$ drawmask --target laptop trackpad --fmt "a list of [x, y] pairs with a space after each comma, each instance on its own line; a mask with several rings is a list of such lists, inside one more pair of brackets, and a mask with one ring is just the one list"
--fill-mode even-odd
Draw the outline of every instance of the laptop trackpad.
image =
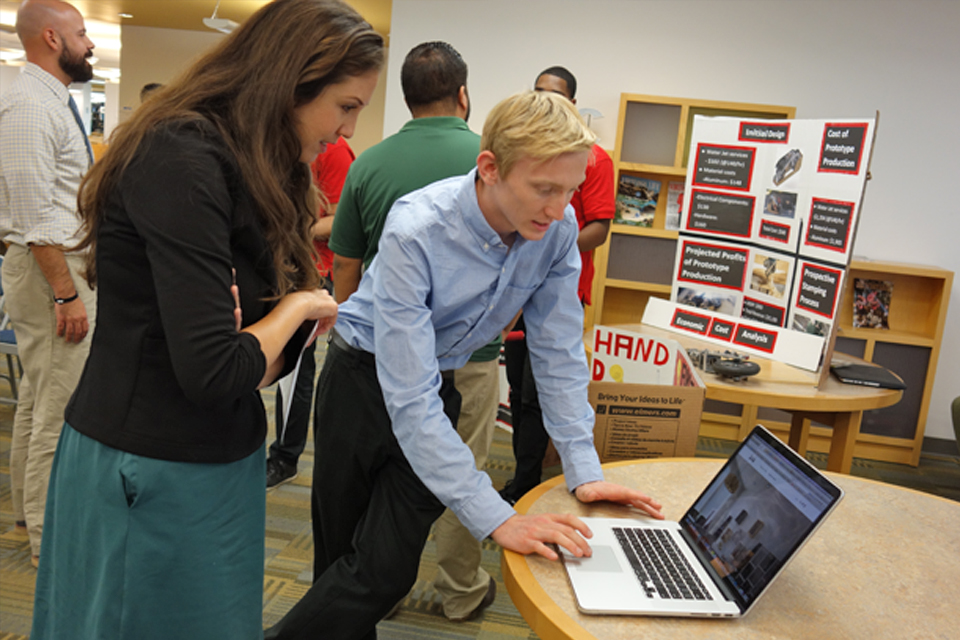
[[577, 567], [579, 571], [602, 572], [621, 572], [622, 570], [612, 547], [601, 545], [591, 545], [593, 555], [588, 558], [576, 558], [569, 555], [565, 555], [565, 562], [569, 563], [573, 566]]

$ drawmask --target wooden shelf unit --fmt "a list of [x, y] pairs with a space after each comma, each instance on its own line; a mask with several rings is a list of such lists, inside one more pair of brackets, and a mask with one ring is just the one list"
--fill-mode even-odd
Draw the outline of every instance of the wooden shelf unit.
[[[941, 268], [855, 258], [850, 264], [841, 303], [836, 350], [883, 365], [903, 378], [907, 387], [900, 402], [887, 408], [865, 411], [854, 451], [855, 457], [905, 464], [916, 466], [919, 461], [954, 274]], [[782, 437], [789, 433], [789, 414], [772, 409], [706, 401], [700, 434], [727, 439], [736, 439], [741, 430], [759, 421]], [[852, 327], [853, 289], [856, 277], [893, 282], [889, 316], [889, 330]], [[825, 452], [829, 449], [831, 429], [814, 423], [809, 441], [811, 450]]]
[[[934, 267], [854, 259], [850, 265], [839, 320], [837, 350], [880, 363], [899, 374], [909, 384], [900, 403], [888, 408], [865, 412], [854, 456], [914, 465], [918, 464], [954, 273]], [[661, 181], [661, 197], [666, 195], [668, 181], [684, 181], [694, 114], [771, 119], [791, 119], [796, 116], [794, 107], [672, 98], [622, 93], [614, 154], [616, 185], [622, 173]], [[666, 229], [666, 197], [659, 198], [652, 228], [613, 224], [607, 242], [595, 251], [594, 304], [586, 309], [586, 326], [640, 323], [649, 297], [670, 298], [678, 232]], [[759, 420], [785, 438], [789, 432], [790, 414], [774, 409], [707, 401], [700, 434], [735, 440]], [[894, 282], [889, 321], [890, 330], [852, 328], [852, 279], [859, 277]], [[811, 429], [810, 450], [828, 452], [831, 429], [814, 424]]]

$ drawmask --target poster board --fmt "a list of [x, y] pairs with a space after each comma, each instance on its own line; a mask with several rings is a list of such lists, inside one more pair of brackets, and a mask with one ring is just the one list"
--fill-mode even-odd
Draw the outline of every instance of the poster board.
[[876, 125], [876, 118], [815, 120], [757, 120], [695, 116], [693, 125], [670, 302], [650, 299], [643, 319], [644, 323], [670, 330], [689, 333], [724, 347], [779, 360], [812, 371], [819, 371], [822, 352], [831, 345], [840, 311], [840, 299], [853, 247]]

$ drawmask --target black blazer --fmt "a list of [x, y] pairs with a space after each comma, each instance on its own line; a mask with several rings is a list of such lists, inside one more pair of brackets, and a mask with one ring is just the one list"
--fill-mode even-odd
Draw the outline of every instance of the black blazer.
[[[148, 457], [187, 462], [235, 462], [260, 448], [266, 433], [266, 418], [257, 387], [265, 372], [266, 363], [256, 337], [236, 331], [230, 287], [233, 268], [239, 286], [244, 327], [257, 321], [271, 309], [275, 280], [272, 256], [234, 158], [212, 124], [194, 121], [168, 124], [155, 131], [143, 143], [109, 199], [97, 240], [97, 314], [90, 354], [78, 386], [64, 413], [66, 420], [74, 429], [111, 447]], [[288, 370], [295, 357], [287, 357]]]

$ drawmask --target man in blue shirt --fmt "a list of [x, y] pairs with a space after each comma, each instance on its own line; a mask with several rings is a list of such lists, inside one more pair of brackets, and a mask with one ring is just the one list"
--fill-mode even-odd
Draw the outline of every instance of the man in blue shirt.
[[277, 626], [267, 632], [266, 638], [376, 638], [375, 623], [409, 590], [416, 578], [420, 553], [433, 521], [449, 506], [478, 540], [489, 536], [506, 549], [558, 559], [548, 544], [558, 544], [577, 556], [590, 554], [588, 528], [572, 514], [518, 515], [496, 492], [488, 476], [474, 467], [473, 457], [454, 429], [460, 399], [448, 373], [464, 365], [472, 352], [490, 341], [522, 309], [527, 320], [531, 364], [539, 384], [545, 424], [562, 458], [567, 486], [582, 502], [609, 500], [629, 504], [661, 519], [659, 503], [635, 490], [605, 482], [592, 438], [594, 418], [587, 396], [589, 373], [582, 342], [583, 316], [577, 294], [580, 260], [576, 243], [578, 227], [569, 199], [582, 181], [594, 139], [569, 100], [550, 94], [529, 92], [504, 100], [491, 111], [485, 125], [475, 171], [439, 182], [399, 199], [387, 218], [378, 253], [354, 295], [342, 306], [318, 386], [317, 456], [313, 486], [314, 586]]

